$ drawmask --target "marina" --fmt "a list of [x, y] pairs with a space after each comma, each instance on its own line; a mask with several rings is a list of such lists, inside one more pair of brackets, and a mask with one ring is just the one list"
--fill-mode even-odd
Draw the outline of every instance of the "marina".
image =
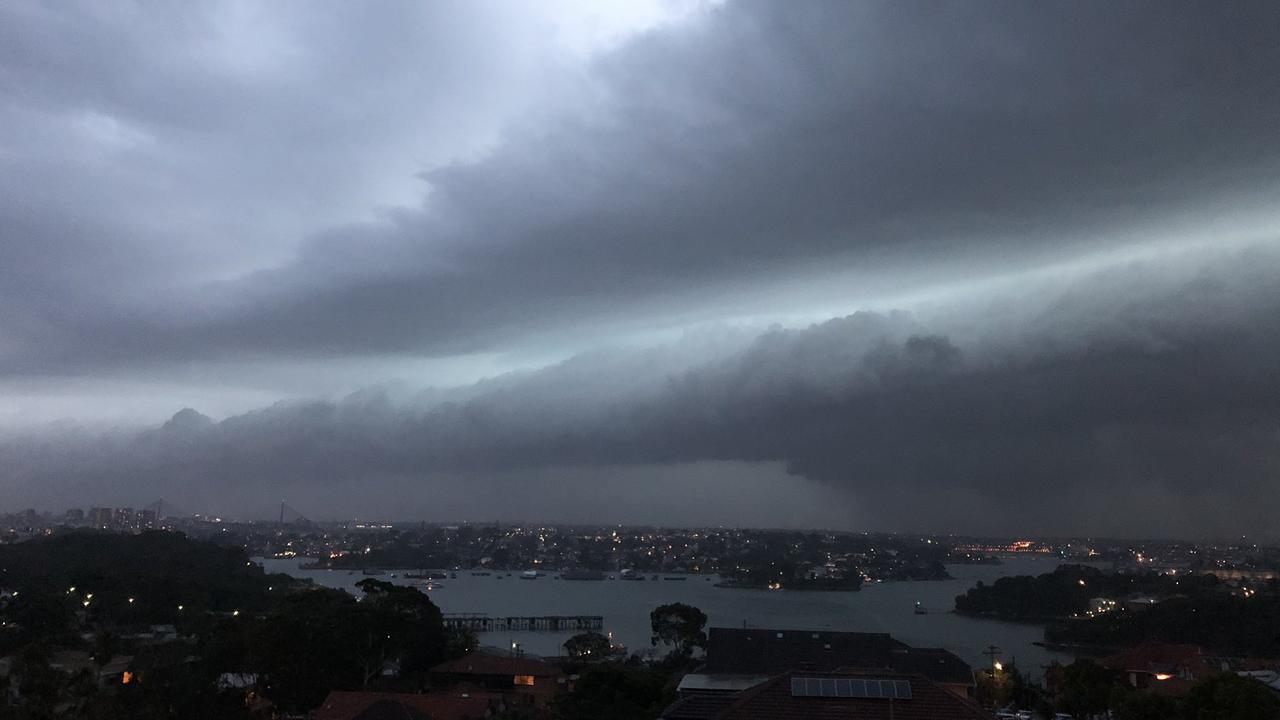
[[[980, 580], [989, 584], [1000, 576], [1048, 573], [1060, 562], [1052, 556], [1012, 557], [1000, 565], [980, 564], [948, 565], [952, 580], [869, 583], [858, 592], [826, 592], [716, 588], [719, 575], [685, 575], [685, 582], [641, 582], [606, 576], [593, 582], [556, 582], [553, 575], [519, 584], [519, 592], [513, 594], [510, 583], [522, 573], [508, 570], [461, 571], [444, 586], [435, 584], [429, 595], [445, 614], [445, 621], [474, 628], [483, 644], [506, 647], [514, 640], [527, 652], [538, 655], [560, 655], [564, 640], [587, 629], [610, 632], [617, 641], [642, 654], [652, 651], [649, 613], [660, 604], [679, 602], [695, 606], [707, 614], [710, 626], [884, 632], [909, 643], [929, 647], [944, 646], [975, 666], [990, 664], [982, 650], [993, 644], [1007, 650], [1006, 658], [1026, 669], [1039, 669], [1054, 660], [1070, 662], [1073, 655], [1036, 645], [1044, 640], [1042, 626], [969, 617], [950, 612], [956, 597]], [[268, 571], [285, 573], [358, 594], [359, 572], [300, 569], [298, 558], [257, 559]], [[592, 623], [576, 630], [568, 623], [541, 621], [537, 618], [580, 618], [592, 618]], [[627, 573], [632, 576], [651, 580], [647, 574]], [[410, 580], [390, 579], [396, 584], [410, 584]], [[917, 602], [926, 614], [916, 612]]]

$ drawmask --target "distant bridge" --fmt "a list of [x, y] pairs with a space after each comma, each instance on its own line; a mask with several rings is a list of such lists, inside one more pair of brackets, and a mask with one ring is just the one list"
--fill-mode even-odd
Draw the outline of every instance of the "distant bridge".
[[296, 524], [303, 525], [310, 524], [310, 520], [301, 513], [282, 500], [279, 506], [278, 520], [279, 524]]
[[143, 511], [151, 511], [157, 521], [165, 518], [182, 517], [186, 517], [187, 513], [177, 507], [172, 503], [161, 498], [143, 507]]

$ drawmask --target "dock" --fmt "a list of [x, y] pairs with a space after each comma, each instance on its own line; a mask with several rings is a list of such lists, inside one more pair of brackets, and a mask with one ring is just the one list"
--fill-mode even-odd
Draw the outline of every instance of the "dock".
[[523, 631], [543, 631], [547, 632], [599, 630], [603, 630], [603, 616], [572, 615], [566, 616], [512, 616], [506, 617], [472, 613], [453, 613], [443, 615], [443, 623], [447, 629], [463, 628], [478, 632]]

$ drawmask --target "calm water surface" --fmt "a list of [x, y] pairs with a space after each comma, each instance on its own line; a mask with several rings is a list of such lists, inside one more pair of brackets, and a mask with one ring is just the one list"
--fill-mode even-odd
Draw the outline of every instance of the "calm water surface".
[[[1049, 572], [1060, 563], [1056, 558], [1017, 557], [997, 566], [949, 565], [953, 580], [877, 583], [853, 593], [726, 589], [713, 587], [715, 576], [690, 575], [686, 581], [577, 581], [555, 580], [553, 574], [533, 580], [520, 580], [518, 571], [510, 576], [471, 576], [468, 571], [458, 571], [458, 577], [439, 581], [443, 586], [428, 593], [444, 613], [483, 613], [498, 616], [567, 615], [602, 615], [607, 631], [634, 652], [650, 649], [649, 612], [661, 603], [682, 602], [697, 606], [709, 616], [709, 626], [748, 626], [764, 628], [885, 632], [913, 646], [947, 648], [977, 667], [989, 663], [981, 653], [990, 644], [1002, 648], [1004, 661], [1016, 660], [1020, 668], [1035, 675], [1053, 659], [1068, 662], [1073, 658], [1032, 645], [1042, 639], [1042, 627], [969, 618], [950, 613], [955, 595], [961, 594], [979, 579], [989, 583], [1000, 576]], [[354, 584], [365, 578], [360, 572], [300, 569], [301, 559], [256, 559], [268, 571], [311, 579], [318, 584], [359, 593]], [[482, 644], [506, 647], [516, 640], [529, 654], [560, 655], [560, 646], [572, 633], [504, 632], [481, 635]], [[387, 575], [376, 578], [401, 585], [412, 581]], [[920, 616], [912, 611], [917, 600], [931, 612]]]

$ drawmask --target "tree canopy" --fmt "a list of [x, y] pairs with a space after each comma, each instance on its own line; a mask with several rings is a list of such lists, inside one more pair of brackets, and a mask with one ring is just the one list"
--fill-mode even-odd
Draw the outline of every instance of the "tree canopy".
[[656, 646], [660, 643], [673, 646], [672, 652], [687, 656], [696, 648], [706, 648], [707, 636], [704, 630], [708, 619], [705, 613], [696, 607], [681, 603], [674, 603], [660, 606], [651, 612], [652, 644]]

